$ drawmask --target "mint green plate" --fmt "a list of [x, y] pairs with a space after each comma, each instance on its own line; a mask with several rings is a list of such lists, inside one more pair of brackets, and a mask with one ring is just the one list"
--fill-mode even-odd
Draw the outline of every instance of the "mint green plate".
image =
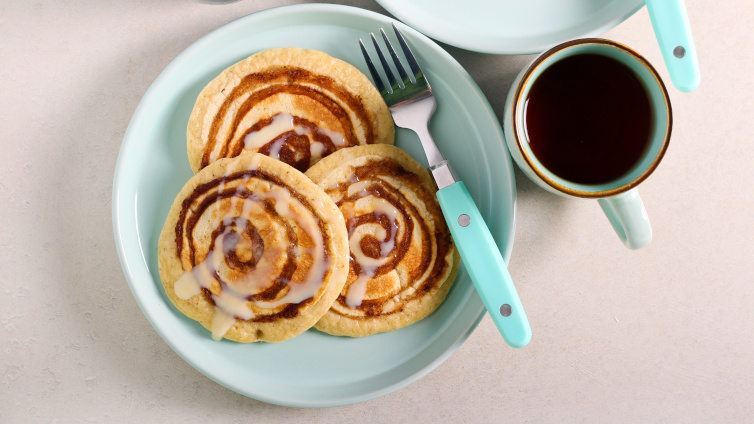
[[402, 21], [434, 39], [457, 47], [479, 52], [499, 54], [520, 54], [539, 53], [559, 43], [576, 38], [597, 36], [617, 25], [629, 17], [643, 6], [644, 0], [429, 0], [376, 0], [388, 11]]
[[[113, 191], [113, 221], [117, 248], [126, 278], [140, 307], [157, 332], [187, 362], [213, 380], [241, 394], [267, 402], [293, 406], [334, 406], [360, 402], [390, 393], [422, 377], [446, 359], [468, 337], [484, 314], [483, 306], [466, 272], [462, 269], [445, 302], [427, 319], [397, 331], [360, 338], [335, 337], [313, 330], [279, 344], [242, 344], [226, 341], [214, 342], [207, 331], [175, 309], [163, 292], [157, 269], [157, 239], [175, 195], [192, 175], [186, 153], [186, 124], [195, 100], [202, 87], [226, 67], [251, 54], [268, 48], [290, 46], [321, 50], [349, 62], [367, 73], [356, 39], [391, 24], [389, 18], [375, 13], [345, 6], [313, 4], [270, 9], [238, 19], [208, 34], [179, 55], [154, 82], [137, 108], [123, 140], [116, 168]], [[509, 258], [513, 242], [515, 191], [511, 160], [504, 144], [500, 125], [481, 91], [456, 61], [432, 41], [407, 27], [403, 29], [435, 90], [439, 106], [430, 126], [434, 136], [477, 202], [505, 258]], [[415, 134], [399, 129], [395, 143], [427, 165]]]

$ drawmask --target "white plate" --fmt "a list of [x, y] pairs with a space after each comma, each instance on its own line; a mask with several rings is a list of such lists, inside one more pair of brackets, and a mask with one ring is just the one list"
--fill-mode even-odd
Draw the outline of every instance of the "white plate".
[[[120, 151], [113, 187], [113, 219], [117, 248], [126, 276], [136, 300], [155, 329], [184, 360], [215, 381], [246, 396], [273, 403], [297, 406], [334, 406], [364, 401], [396, 390], [428, 373], [450, 355], [473, 330], [483, 315], [484, 308], [465, 271], [461, 271], [445, 302], [427, 319], [397, 331], [356, 339], [331, 336], [312, 330], [283, 343], [242, 344], [226, 341], [214, 342], [206, 330], [177, 311], [163, 292], [157, 269], [157, 239], [175, 195], [192, 175], [186, 153], [186, 123], [200, 89], [226, 67], [251, 54], [268, 48], [290, 46], [321, 50], [349, 62], [367, 73], [356, 39], [391, 23], [390, 18], [360, 9], [334, 5], [300, 5], [267, 10], [241, 18], [210, 33], [183, 52], [161, 74], [146, 93], [132, 118]], [[512, 166], [497, 119], [478, 87], [454, 59], [429, 39], [406, 27], [404, 31], [437, 94], [439, 106], [430, 128], [479, 205], [505, 258], [509, 258], [513, 241], [515, 194]], [[396, 144], [426, 165], [417, 136], [401, 129], [396, 133]]]
[[598, 36], [625, 20], [643, 6], [643, 0], [433, 0], [376, 0], [389, 12], [408, 25], [437, 40], [457, 47], [479, 52], [501, 54], [523, 54], [538, 53], [564, 41], [577, 38]]

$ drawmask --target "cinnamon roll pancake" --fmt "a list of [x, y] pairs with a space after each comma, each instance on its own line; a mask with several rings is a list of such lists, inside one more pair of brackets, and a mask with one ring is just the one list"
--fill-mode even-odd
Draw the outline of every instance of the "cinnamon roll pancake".
[[347, 233], [342, 215], [327, 194], [301, 173], [288, 165], [260, 154], [246, 153], [237, 157], [218, 160], [192, 177], [176, 197], [160, 236], [158, 258], [159, 272], [166, 294], [179, 311], [210, 329], [213, 339], [225, 338], [240, 342], [268, 341], [277, 342], [296, 336], [309, 328], [324, 314], [341, 291], [348, 275], [348, 256]]
[[339, 150], [312, 167], [306, 174], [326, 192], [338, 206], [345, 219], [350, 250], [350, 267], [347, 282], [330, 309], [314, 327], [331, 334], [358, 337], [398, 329], [425, 318], [441, 304], [455, 279], [460, 260], [435, 195], [436, 187], [427, 170], [399, 148], [389, 145], [368, 145]]
[[394, 143], [394, 127], [390, 113], [380, 94], [364, 74], [350, 64], [319, 51], [296, 48], [274, 48], [257, 53], [231, 66], [222, 72], [201, 91], [190, 116], [187, 131], [187, 146], [190, 165], [195, 173], [219, 158], [238, 156], [242, 151], [259, 152], [287, 163], [303, 172], [323, 157], [343, 147], [377, 143]]

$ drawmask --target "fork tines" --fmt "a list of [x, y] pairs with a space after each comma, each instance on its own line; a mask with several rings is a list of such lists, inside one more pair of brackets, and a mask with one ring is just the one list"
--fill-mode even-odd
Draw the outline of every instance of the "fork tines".
[[[393, 22], [392, 26], [405, 57], [414, 76], [409, 76], [406, 72], [393, 46], [384, 30], [380, 27], [380, 32], [390, 55], [397, 70], [401, 78], [400, 81], [396, 79], [385, 57], [374, 33], [369, 33], [385, 74], [389, 82], [389, 86], [386, 87], [375, 66], [361, 38], [359, 38], [359, 44], [371, 75], [378, 90], [382, 93], [387, 93], [391, 94], [398, 89], [404, 89], [408, 83], [414, 84], [423, 76], [420, 68], [412, 52], [399, 29]], [[426, 83], [426, 79], [422, 82]]]

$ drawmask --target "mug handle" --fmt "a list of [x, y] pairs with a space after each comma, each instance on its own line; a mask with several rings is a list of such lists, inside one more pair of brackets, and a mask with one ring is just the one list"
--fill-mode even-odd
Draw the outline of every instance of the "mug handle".
[[598, 202], [613, 228], [623, 243], [630, 249], [638, 249], [644, 247], [649, 244], [652, 238], [652, 231], [650, 222], [643, 203], [636, 188], [611, 197], [598, 199]]

